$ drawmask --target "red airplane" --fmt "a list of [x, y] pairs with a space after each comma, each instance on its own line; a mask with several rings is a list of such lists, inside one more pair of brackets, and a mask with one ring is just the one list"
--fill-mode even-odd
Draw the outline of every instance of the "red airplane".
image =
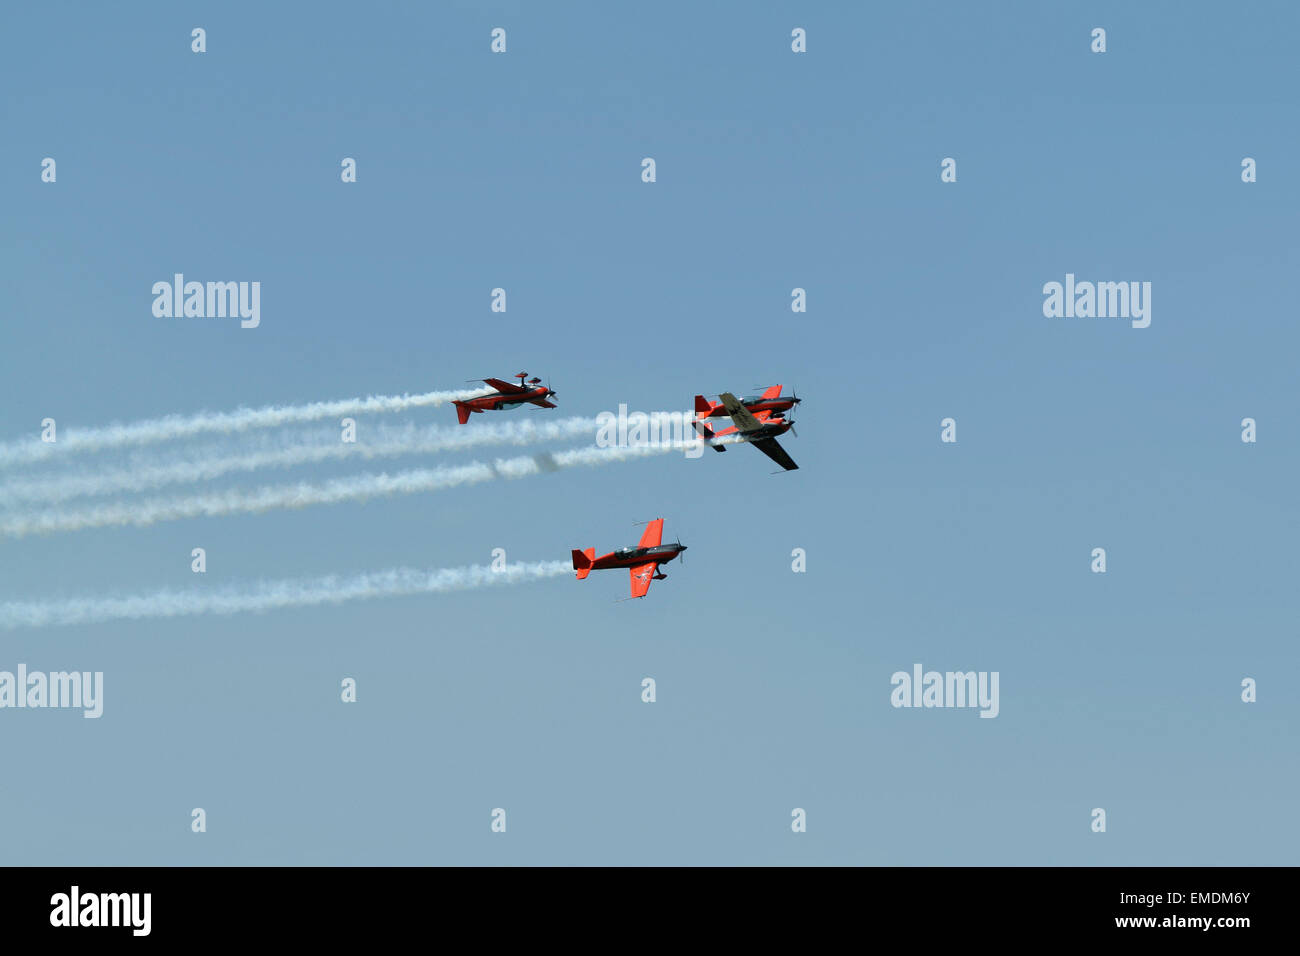
[[[778, 413], [788, 411], [802, 401], [795, 395], [781, 397], [782, 385], [775, 385], [764, 390], [761, 395], [747, 396], [739, 400], [740, 404], [757, 417], [759, 412]], [[729, 417], [724, 402], [711, 403], [701, 395], [696, 395], [695, 400], [696, 419], [704, 419], [714, 417]]]
[[649, 522], [637, 546], [624, 548], [596, 558], [594, 548], [572, 551], [573, 566], [578, 580], [585, 579], [591, 571], [625, 567], [630, 570], [631, 598], [641, 598], [646, 595], [652, 579], [665, 579], [666, 575], [659, 571], [659, 565], [671, 561], [688, 548], [679, 543], [665, 545], [661, 544], [664, 519], [660, 518]]
[[751, 444], [778, 464], [786, 471], [797, 470], [798, 466], [775, 438], [789, 430], [793, 430], [793, 420], [787, 420], [781, 412], [760, 411], [753, 415], [733, 394], [724, 392], [720, 395], [725, 413], [731, 417], [735, 424], [716, 433], [705, 423], [697, 419], [693, 423], [696, 430], [704, 441], [717, 452], [726, 452], [726, 446], [716, 440], [731, 435], [738, 435], [744, 443]]
[[522, 372], [513, 376], [521, 381], [517, 384], [491, 378], [481, 380], [498, 391], [491, 394], [461, 401], [454, 401], [460, 425], [466, 424], [471, 413], [480, 413], [486, 410], [497, 410], [516, 407], [522, 404], [529, 403], [542, 408], [554, 408], [558, 406], [546, 400], [558, 394], [547, 386], [541, 385], [541, 380], [535, 377], [525, 382], [528, 373]]

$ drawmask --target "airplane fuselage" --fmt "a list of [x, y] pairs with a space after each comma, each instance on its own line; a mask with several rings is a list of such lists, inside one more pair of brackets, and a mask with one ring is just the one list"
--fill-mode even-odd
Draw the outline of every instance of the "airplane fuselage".
[[635, 547], [620, 549], [592, 560], [591, 570], [633, 567], [653, 561], [663, 564], [675, 559], [682, 551], [686, 550], [686, 546], [674, 543], [645, 548]]
[[728, 438], [734, 436], [741, 436], [746, 442], [775, 438], [783, 434], [792, 427], [792, 423], [785, 420], [763, 423], [758, 428], [742, 433], [737, 425], [715, 432], [711, 438], [706, 438], [706, 441], [711, 442], [721, 438]]
[[531, 401], [548, 398], [549, 391], [546, 387], [540, 386], [527, 392], [506, 394], [499, 392], [464, 400], [458, 403], [477, 410], [496, 410], [513, 408]]
[[[742, 400], [741, 404], [754, 415], [763, 412], [777, 413], [787, 411], [793, 408], [800, 400], [789, 396], [770, 399], [764, 399], [760, 397], [749, 397]], [[707, 418], [728, 417], [725, 406], [721, 403], [711, 403], [711, 409], [707, 414], [697, 415], [697, 418]]]
[[791, 423], [787, 421], [782, 421], [763, 425], [758, 429], [745, 433], [744, 438], [749, 441], [767, 438], [774, 438], [788, 431], [791, 427]]

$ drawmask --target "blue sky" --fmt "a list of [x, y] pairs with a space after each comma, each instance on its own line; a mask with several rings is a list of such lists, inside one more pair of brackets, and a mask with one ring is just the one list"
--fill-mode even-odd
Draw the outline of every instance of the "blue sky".
[[[802, 469], [779, 477], [756, 451], [657, 459], [364, 503], [0, 541], [0, 600], [200, 588], [283, 577], [487, 563], [495, 547], [522, 561], [635, 543], [637, 522], [660, 516], [691, 550], [641, 602], [627, 602], [623, 575], [230, 617], [123, 622], [0, 633], [0, 668], [104, 670], [105, 715], [3, 710], [5, 861], [23, 864], [1295, 864], [1295, 494], [1296, 219], [1294, 5], [1110, 4], [782, 4], [412, 3], [299, 10], [244, 3], [14, 9], [0, 39], [5, 101], [1, 441], [32, 438], [47, 415], [69, 429], [161, 415], [444, 388], [526, 367], [559, 391], [559, 415], [690, 407], [692, 395], [782, 382], [807, 399], [787, 447]], [[150, 287], [173, 275], [262, 282], [262, 324], [153, 317]], [[891, 673], [925, 668], [1000, 672], [1001, 714], [891, 708]], [[1065, 277], [1152, 282], [1152, 322], [1044, 318], [1042, 286]], [[323, 466], [221, 482], [221, 488], [422, 465], [419, 460]], [[508, 53], [489, 53], [489, 30], [508, 30]], [[190, 548], [207, 549], [208, 574], [190, 573]], [[343, 676], [358, 680], [357, 704], [338, 701]], [[357, 158], [358, 183], [339, 182], [342, 157]], [[454, 423], [447, 407], [399, 419]], [[489, 832], [491, 808], [507, 808], [507, 834]], [[1107, 548], [1107, 574], [1089, 573], [1092, 548]], [[207, 810], [208, 833], [190, 833], [190, 808]], [[942, 158], [958, 160], [958, 182], [939, 182]], [[1240, 702], [1242, 678], [1258, 680], [1259, 702]], [[488, 311], [496, 286], [508, 289], [508, 313]], [[790, 52], [792, 28], [808, 30], [808, 53]], [[1089, 831], [1091, 808], [1107, 809], [1107, 833]], [[1242, 418], [1257, 419], [1259, 442], [1240, 442]], [[808, 810], [808, 833], [790, 832], [793, 807]], [[207, 53], [190, 52], [192, 27], [207, 29]], [[959, 441], [941, 444], [939, 421], [952, 416]], [[39, 181], [44, 156], [57, 159], [58, 182]], [[793, 287], [807, 289], [808, 312], [790, 312]], [[1107, 29], [1107, 53], [1088, 50], [1095, 26]], [[640, 182], [644, 156], [657, 159], [657, 183]], [[658, 681], [657, 703], [639, 699], [644, 676]], [[1258, 183], [1240, 181], [1245, 156], [1257, 159]], [[791, 573], [794, 547], [807, 550], [807, 573]]]

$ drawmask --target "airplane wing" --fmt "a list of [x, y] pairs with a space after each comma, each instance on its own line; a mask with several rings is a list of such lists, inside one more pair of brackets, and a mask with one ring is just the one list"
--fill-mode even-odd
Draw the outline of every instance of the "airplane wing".
[[749, 442], [755, 447], [781, 466], [784, 470], [798, 470], [797, 465], [774, 438], [767, 438]]
[[533, 405], [544, 408], [556, 408], [556, 405], [544, 399], [530, 401]]
[[771, 400], [779, 397], [783, 386], [781, 385], [777, 385], [767, 388], [762, 394], [762, 398], [765, 400]]
[[659, 546], [662, 542], [662, 532], [664, 519], [660, 518], [649, 522], [637, 546], [643, 548]]
[[743, 433], [759, 428], [761, 424], [748, 409], [746, 409], [732, 393], [724, 392], [719, 396], [728, 414], [739, 429]]
[[529, 390], [518, 384], [506, 382], [499, 379], [491, 378], [482, 380], [488, 385], [504, 393], [515, 393]]
[[634, 566], [629, 569], [631, 590], [631, 598], [639, 598], [645, 596], [658, 566], [658, 562], [649, 562], [641, 565]]

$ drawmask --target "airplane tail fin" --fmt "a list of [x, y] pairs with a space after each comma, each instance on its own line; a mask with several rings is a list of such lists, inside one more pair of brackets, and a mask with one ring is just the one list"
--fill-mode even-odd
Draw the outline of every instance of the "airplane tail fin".
[[460, 402], [455, 402], [459, 423], [462, 425], [466, 424], [471, 413], [471, 407]]
[[717, 452], [725, 452], [726, 449], [724, 445], [713, 444], [714, 439], [717, 437], [710, 427], [706, 424], [698, 420], [694, 422], [695, 428], [705, 442]]
[[576, 572], [576, 576], [578, 580], [584, 579], [589, 575], [594, 557], [594, 548], [589, 548], [584, 551], [572, 550], [572, 556], [573, 566]]
[[712, 409], [712, 405], [703, 395], [695, 395], [695, 411], [697, 415], [707, 415]]

